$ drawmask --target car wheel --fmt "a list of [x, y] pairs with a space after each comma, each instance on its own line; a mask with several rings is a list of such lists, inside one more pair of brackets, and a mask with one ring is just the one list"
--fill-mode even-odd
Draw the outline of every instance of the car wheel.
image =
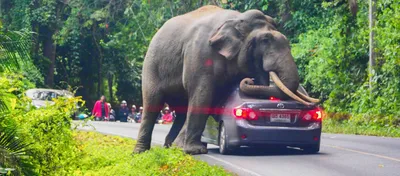
[[219, 152], [224, 155], [230, 154], [234, 151], [233, 150], [232, 148], [228, 148], [226, 129], [223, 123], [222, 123], [220, 127], [219, 142]]
[[320, 144], [314, 144], [312, 145], [308, 145], [303, 147], [303, 151], [309, 154], [311, 154], [318, 153], [320, 149]]

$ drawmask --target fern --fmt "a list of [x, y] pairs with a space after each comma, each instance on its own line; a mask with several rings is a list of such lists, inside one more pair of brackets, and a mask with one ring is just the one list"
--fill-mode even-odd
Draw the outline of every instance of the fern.
[[22, 140], [18, 138], [15, 130], [11, 128], [7, 129], [2, 128], [4, 129], [0, 129], [0, 175], [5, 173], [10, 172], [14, 175], [37, 175], [34, 170], [33, 165], [29, 163], [28, 159], [29, 157], [28, 152], [29, 154], [29, 145], [25, 144]]

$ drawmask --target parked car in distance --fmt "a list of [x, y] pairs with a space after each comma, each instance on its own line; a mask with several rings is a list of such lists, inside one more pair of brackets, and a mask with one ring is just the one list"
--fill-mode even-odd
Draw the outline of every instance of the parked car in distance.
[[36, 107], [38, 108], [42, 107], [46, 105], [46, 103], [53, 104], [55, 103], [51, 100], [54, 98], [61, 97], [65, 97], [69, 98], [74, 97], [73, 93], [70, 92], [65, 90], [47, 89], [30, 89], [26, 91], [26, 96], [32, 100], [32, 104]]
[[[206, 126], [201, 139], [204, 144], [210, 143], [219, 146], [219, 150], [221, 154], [229, 154], [242, 146], [281, 146], [285, 147], [288, 146], [301, 148], [308, 153], [317, 153], [320, 149], [320, 140], [321, 134], [323, 109], [317, 105], [307, 106], [302, 104], [294, 100], [287, 100], [283, 101], [273, 97], [266, 98], [248, 97], [239, 90], [239, 84], [230, 90], [226, 99], [222, 100], [220, 104], [216, 107], [213, 114], [209, 116]], [[304, 88], [299, 85], [299, 91], [308, 95]]]
[[[40, 108], [45, 106], [48, 104], [54, 104], [53, 99], [54, 98], [63, 97], [70, 98], [74, 97], [74, 93], [65, 90], [49, 89], [30, 89], [25, 92], [26, 96], [32, 100], [32, 105], [36, 107], [36, 108]], [[77, 120], [84, 119], [88, 117], [88, 115], [82, 113], [80, 107], [77, 103], [75, 111], [71, 118], [75, 120]]]

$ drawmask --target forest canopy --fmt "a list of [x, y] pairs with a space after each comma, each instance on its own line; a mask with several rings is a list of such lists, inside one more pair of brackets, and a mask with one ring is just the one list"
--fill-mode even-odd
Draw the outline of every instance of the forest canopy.
[[[367, 1], [343, 0], [202, 0], [195, 1], [179, 0], [162, 1], [158, 0], [36, 0], [9, 0], [0, 2], [1, 32], [15, 31], [29, 37], [30, 42], [27, 48], [32, 64], [25, 64], [24, 75], [38, 87], [48, 87], [65, 89], [69, 87], [77, 88], [77, 95], [83, 96], [89, 107], [103, 93], [114, 104], [124, 99], [130, 103], [141, 104], [141, 69], [145, 53], [152, 37], [165, 21], [173, 17], [195, 9], [204, 5], [210, 4], [243, 12], [250, 9], [257, 9], [274, 18], [278, 24], [278, 29], [290, 39], [293, 53], [301, 78], [301, 83], [309, 91], [312, 96], [321, 98], [327, 111], [333, 113], [350, 114], [357, 123], [375, 123], [388, 126], [398, 126], [400, 121], [400, 0], [378, 0], [376, 4], [376, 26], [372, 29], [375, 33], [376, 64], [371, 73], [368, 72], [369, 54], [369, 35], [370, 31], [368, 17], [369, 6]], [[370, 77], [373, 83], [369, 87]]]

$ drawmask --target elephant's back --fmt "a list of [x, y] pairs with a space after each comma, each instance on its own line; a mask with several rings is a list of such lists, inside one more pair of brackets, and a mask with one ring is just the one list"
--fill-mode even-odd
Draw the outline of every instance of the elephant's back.
[[188, 46], [194, 43], [203, 43], [204, 46], [197, 46], [202, 47], [208, 47], [208, 39], [217, 29], [220, 26], [228, 19], [234, 18], [240, 12], [229, 10], [225, 10], [215, 6], [205, 6], [194, 11], [172, 18], [166, 22], [164, 24], [156, 33], [151, 41], [144, 61], [143, 70], [143, 75], [142, 79], [147, 80], [154, 80], [154, 82], [160, 82], [160, 86], [175, 87], [181, 87], [182, 83], [182, 76], [184, 64], [184, 56]]
[[[182, 51], [185, 44], [191, 40], [192, 36], [200, 30], [204, 31], [204, 33], [208, 33], [216, 29], [219, 25], [223, 23], [224, 19], [220, 18], [213, 20], [225, 12], [231, 10], [225, 10], [221, 8], [216, 6], [208, 5], [182, 15], [177, 16], [170, 19], [166, 21], [163, 25], [156, 33], [153, 37], [151, 41], [146, 55], [145, 62], [146, 64], [146, 60], [152, 60], [156, 59], [158, 63], [159, 62], [163, 62], [174, 63], [174, 65], [182, 65]], [[205, 37], [209, 34], [200, 34]]]
[[225, 10], [217, 6], [211, 5], [206, 5], [208, 6], [204, 6], [193, 11], [187, 13], [181, 16], [184, 16], [190, 19], [195, 19], [203, 17], [209, 15], [211, 15], [216, 12]]

